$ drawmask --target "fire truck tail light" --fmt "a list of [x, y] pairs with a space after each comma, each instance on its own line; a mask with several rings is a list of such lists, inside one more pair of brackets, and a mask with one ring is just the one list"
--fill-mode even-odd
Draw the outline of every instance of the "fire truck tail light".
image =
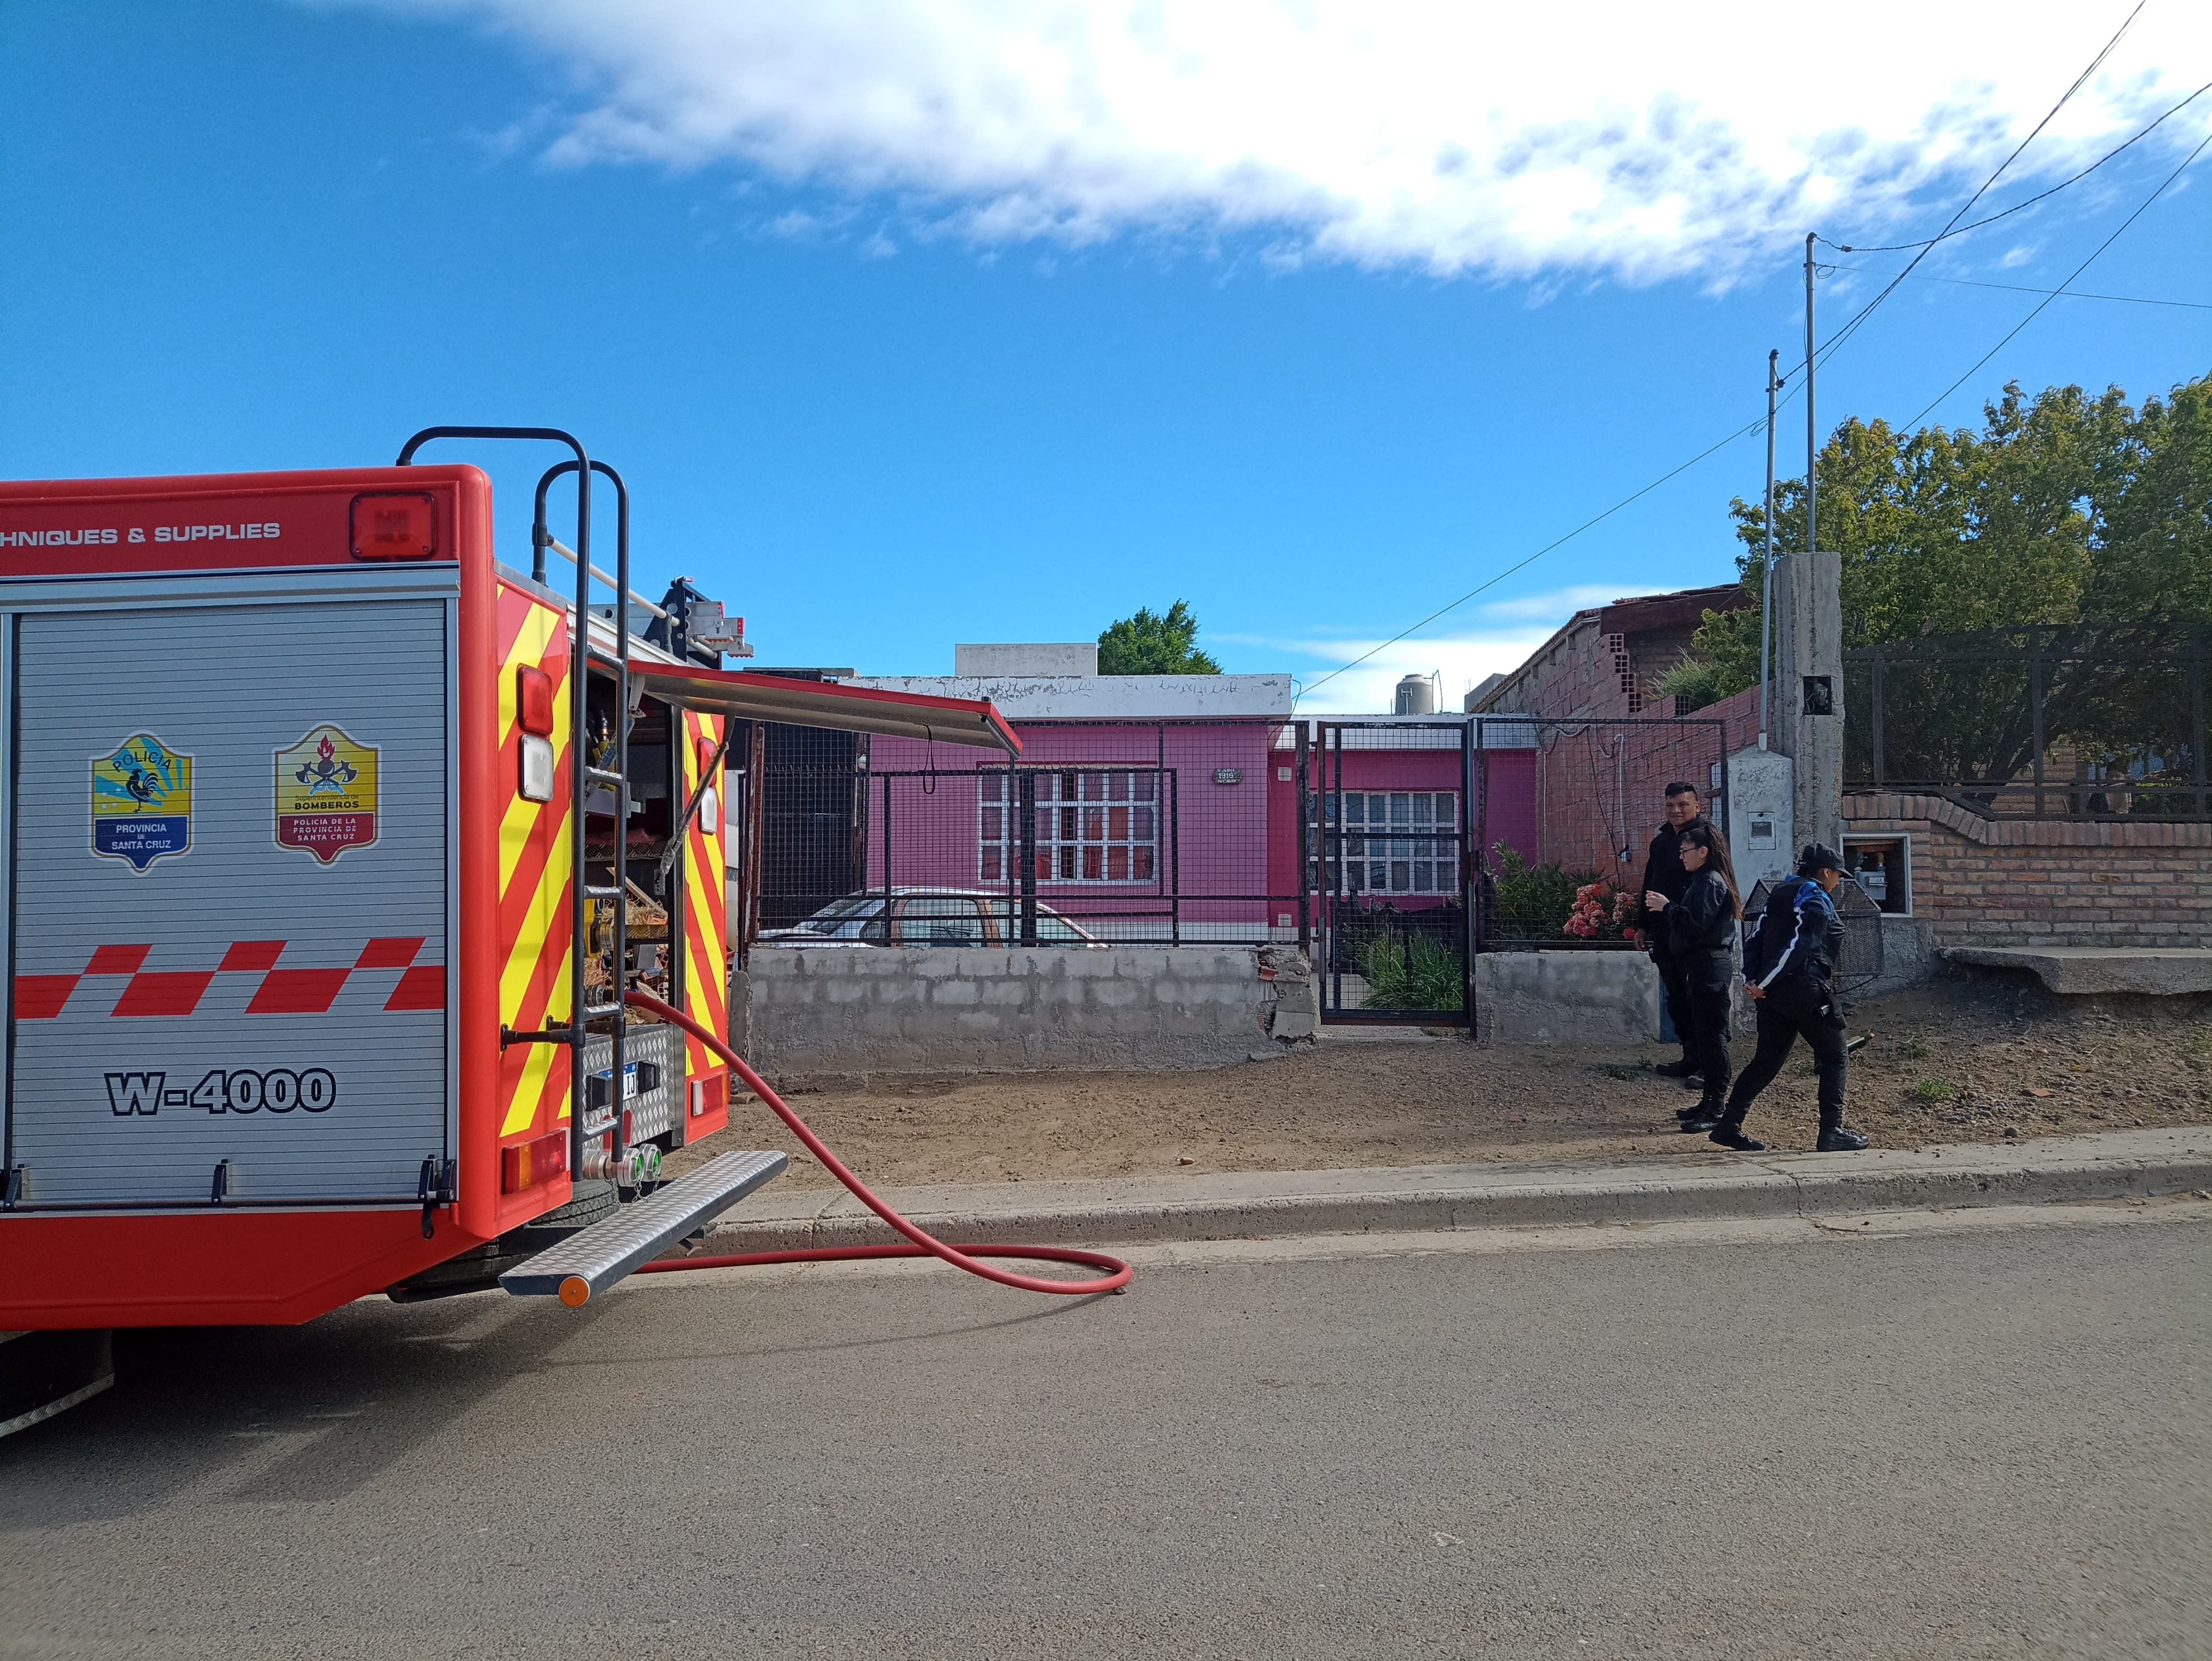
[[568, 1139], [565, 1133], [556, 1133], [520, 1145], [502, 1148], [502, 1192], [513, 1194], [538, 1186], [566, 1173], [568, 1167]]
[[539, 804], [552, 801], [556, 787], [554, 748], [550, 739], [526, 733], [520, 738], [520, 774], [518, 793], [526, 800]]
[[434, 558], [438, 553], [434, 497], [427, 493], [376, 493], [355, 496], [350, 506], [351, 556], [363, 561], [421, 560]]
[[545, 671], [526, 666], [517, 670], [517, 699], [519, 724], [524, 733], [550, 737], [554, 732], [553, 679]]

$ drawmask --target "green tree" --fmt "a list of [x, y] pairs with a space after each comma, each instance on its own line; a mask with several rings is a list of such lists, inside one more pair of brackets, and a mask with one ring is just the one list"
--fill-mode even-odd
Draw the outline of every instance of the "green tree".
[[[2212, 374], [2132, 408], [2117, 386], [2093, 399], [2078, 386], [2052, 387], [2029, 401], [2014, 382], [1985, 411], [1983, 429], [1925, 428], [1910, 435], [1854, 418], [1838, 427], [1817, 458], [1820, 542], [1841, 552], [1845, 647], [2021, 624], [2212, 623]], [[1711, 677], [1683, 677], [1717, 699], [1755, 683], [1759, 671], [1759, 611], [1706, 613], [1693, 644], [1713, 666]], [[1744, 550], [1737, 562], [1744, 587], [1757, 601], [1763, 587], [1764, 507], [1737, 497], [1729, 509]], [[1804, 548], [1803, 480], [1777, 482], [1777, 553]]]
[[1115, 622], [1099, 635], [1099, 672], [1107, 675], [1165, 674], [1220, 674], [1218, 661], [1194, 645], [1200, 626], [1184, 600], [1178, 599], [1164, 616], [1140, 607], [1133, 616]]

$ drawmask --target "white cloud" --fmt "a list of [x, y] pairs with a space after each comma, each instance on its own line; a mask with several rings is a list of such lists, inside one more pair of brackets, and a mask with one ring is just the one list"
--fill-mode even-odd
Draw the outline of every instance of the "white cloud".
[[[1474, 608], [1475, 618], [1500, 626], [1469, 628], [1449, 635], [1418, 637], [1378, 646], [1376, 640], [1337, 636], [1300, 638], [1208, 631], [1205, 642], [1261, 648], [1291, 660], [1301, 689], [1297, 707], [1302, 714], [1375, 714], [1393, 709], [1397, 683], [1404, 675], [1441, 675], [1443, 709], [1458, 710], [1464, 693], [1492, 673], [1507, 673], [1518, 667], [1577, 611], [1611, 603], [1629, 592], [1616, 585], [1581, 585], [1500, 600]], [[1372, 649], [1375, 655], [1331, 675]], [[1326, 676], [1326, 684], [1305, 691]]]
[[1335, 674], [1310, 695], [1302, 690], [1377, 646], [1374, 639], [1342, 638], [1294, 639], [1208, 632], [1213, 642], [1261, 647], [1275, 656], [1273, 662], [1255, 666], [1261, 669], [1290, 667], [1301, 690], [1297, 706], [1301, 714], [1376, 714], [1393, 709], [1397, 683], [1404, 675], [1441, 676], [1441, 709], [1458, 710], [1464, 693], [1492, 672], [1508, 672], [1524, 660], [1551, 636], [1551, 626], [1521, 630], [1476, 630], [1390, 643], [1356, 666]]
[[1623, 597], [1620, 583], [1603, 585], [1582, 585], [1490, 602], [1477, 607], [1478, 615], [1502, 618], [1548, 619], [1548, 627], [1557, 627], [1575, 611], [1591, 606], [1606, 605]]
[[[988, 245], [1041, 240], [1076, 246], [1126, 234], [1256, 234], [1270, 264], [1320, 259], [1504, 275], [1581, 270], [1642, 280], [1690, 271], [1722, 278], [1753, 248], [1815, 223], [1844, 238], [1896, 224], [1913, 192], [1985, 171], [2027, 132], [2125, 15], [2130, 0], [2079, 3], [1878, 0], [1847, 13], [1766, 4], [1535, 6], [1382, 0], [358, 0], [407, 13], [476, 20], [550, 53], [571, 68], [582, 94], [544, 153], [556, 162], [645, 161], [681, 167], [729, 161], [791, 183], [902, 202], [913, 224]], [[2022, 179], [2076, 164], [2198, 77], [2212, 58], [2212, 6], [2154, 0], [2110, 60], [2028, 153]], [[2154, 143], [2192, 143], [2203, 125], [2193, 113]]]
[[1376, 646], [1373, 640], [1343, 639], [1282, 643], [1281, 648], [1313, 660], [1316, 666], [1298, 670], [1298, 711], [1304, 715], [1387, 713], [1394, 708], [1396, 685], [1405, 675], [1441, 676], [1439, 708], [1451, 712], [1461, 709], [1464, 693], [1493, 672], [1510, 672], [1550, 637], [1551, 627], [1514, 630], [1479, 630], [1395, 642], [1383, 647], [1355, 667], [1341, 672], [1310, 694], [1303, 689]]

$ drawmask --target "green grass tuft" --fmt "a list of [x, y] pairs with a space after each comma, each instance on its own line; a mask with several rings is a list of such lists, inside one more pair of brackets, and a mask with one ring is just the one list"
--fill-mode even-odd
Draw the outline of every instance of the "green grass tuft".
[[1405, 936], [1386, 932], [1353, 950], [1369, 989], [1362, 1007], [1369, 1009], [1457, 1010], [1464, 1007], [1464, 972], [1458, 953], [1445, 943], [1424, 934]]

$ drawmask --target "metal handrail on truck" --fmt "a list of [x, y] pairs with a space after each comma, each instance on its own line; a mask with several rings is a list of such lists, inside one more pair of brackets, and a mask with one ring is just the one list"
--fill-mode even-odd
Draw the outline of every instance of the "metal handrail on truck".
[[[571, 644], [571, 799], [573, 854], [570, 916], [572, 992], [568, 1027], [502, 1034], [502, 1043], [560, 1043], [568, 1047], [571, 1094], [568, 1160], [572, 1180], [583, 1177], [587, 1140], [611, 1132], [613, 1170], [620, 1171], [629, 1152], [623, 1103], [627, 1066], [626, 1025], [623, 1001], [628, 978], [628, 904], [625, 864], [628, 810], [632, 800], [628, 776], [629, 709], [629, 505], [626, 484], [613, 467], [591, 459], [579, 439], [559, 429], [514, 427], [434, 427], [417, 433], [402, 447], [396, 465], [408, 466], [422, 443], [447, 437], [563, 442], [575, 457], [548, 471], [538, 483], [533, 524], [533, 576], [544, 581], [544, 550], [555, 547], [572, 558], [577, 575]], [[591, 563], [591, 477], [594, 472], [610, 479], [617, 491], [617, 574], [610, 580]], [[585, 825], [587, 800], [596, 785], [612, 790], [614, 800], [613, 883], [592, 885]], [[591, 1110], [585, 1050], [592, 1020], [611, 1020], [608, 1100], [611, 1125], [586, 1133]], [[585, 970], [589, 945], [590, 906], [596, 903], [611, 906], [611, 999], [605, 1005], [592, 1005]], [[611, 769], [594, 766], [590, 751], [590, 677], [595, 663], [612, 670], [615, 694]], [[564, 549], [550, 536], [546, 520], [546, 494], [553, 480], [571, 471], [579, 475], [575, 550]], [[617, 596], [612, 608], [616, 651], [611, 660], [592, 651], [591, 587], [595, 577], [609, 581]]]

